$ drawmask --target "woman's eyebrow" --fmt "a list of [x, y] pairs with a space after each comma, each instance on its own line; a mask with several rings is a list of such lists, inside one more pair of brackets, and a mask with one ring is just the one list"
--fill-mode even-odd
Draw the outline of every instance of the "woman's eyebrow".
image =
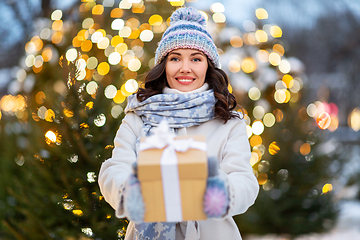
[[205, 56], [205, 54], [201, 52], [194, 52], [196, 53], [192, 53], [191, 56], [198, 55], [198, 54], [204, 56]]

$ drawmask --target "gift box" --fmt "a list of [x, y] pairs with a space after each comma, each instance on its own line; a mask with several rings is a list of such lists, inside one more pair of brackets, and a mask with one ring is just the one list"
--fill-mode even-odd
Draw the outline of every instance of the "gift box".
[[138, 176], [145, 205], [145, 211], [144, 222], [177, 222], [195, 220], [205, 220], [206, 216], [203, 210], [203, 198], [206, 188], [206, 182], [208, 174], [206, 147], [206, 141], [205, 136], [194, 136], [166, 137], [165, 143], [158, 144], [160, 140], [155, 135], [150, 138], [145, 138], [141, 140], [138, 161]]

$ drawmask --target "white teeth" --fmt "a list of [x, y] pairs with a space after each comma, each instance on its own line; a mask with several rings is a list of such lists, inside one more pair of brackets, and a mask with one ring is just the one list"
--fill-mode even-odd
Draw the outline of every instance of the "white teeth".
[[194, 80], [192, 79], [176, 79], [180, 82], [191, 82]]

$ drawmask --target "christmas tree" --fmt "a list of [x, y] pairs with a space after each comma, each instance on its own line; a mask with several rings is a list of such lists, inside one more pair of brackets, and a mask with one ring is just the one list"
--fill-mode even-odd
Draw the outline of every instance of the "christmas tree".
[[[115, 218], [113, 209], [105, 202], [98, 189], [96, 177], [102, 162], [110, 157], [113, 146], [113, 139], [122, 119], [127, 96], [135, 92], [141, 82], [142, 75], [154, 65], [154, 52], [158, 42], [169, 23], [169, 17], [176, 7], [184, 5], [184, 1], [105, 0], [101, 1], [87, 0], [68, 11], [53, 9], [37, 20], [35, 33], [25, 45], [26, 54], [17, 73], [18, 91], [1, 99], [2, 120], [1, 125], [1, 181], [9, 183], [1, 191], [0, 213], [3, 218], [0, 237], [5, 236], [10, 239], [123, 239], [128, 220]], [[326, 167], [331, 159], [326, 156], [321, 156], [314, 151], [321, 135], [313, 117], [318, 116], [301, 102], [306, 93], [303, 88], [305, 75], [298, 60], [285, 57], [286, 46], [281, 40], [281, 28], [273, 24], [263, 24], [259, 21], [266, 18], [267, 11], [258, 8], [256, 15], [259, 22], [245, 21], [242, 28], [227, 26], [223, 6], [219, 3], [211, 5], [211, 11], [203, 12], [208, 19], [208, 27], [219, 49], [222, 67], [229, 74], [231, 81], [229, 88], [236, 96], [244, 111], [252, 153], [251, 164], [262, 188], [256, 204], [245, 215], [235, 217], [243, 233], [287, 233], [295, 235], [310, 231], [319, 231], [332, 220], [331, 188]], [[319, 126], [326, 129], [328, 116], [319, 119]]]

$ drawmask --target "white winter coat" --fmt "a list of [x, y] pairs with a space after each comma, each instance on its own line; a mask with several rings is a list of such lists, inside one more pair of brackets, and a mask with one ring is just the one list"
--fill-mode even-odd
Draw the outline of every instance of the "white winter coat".
[[[232, 216], [243, 213], [253, 204], [258, 194], [259, 186], [249, 161], [251, 156], [249, 144], [244, 120], [236, 119], [231, 119], [225, 125], [223, 120], [214, 119], [197, 126], [193, 126], [179, 131], [179, 135], [205, 135], [207, 140], [207, 152], [208, 156], [215, 156], [219, 161], [221, 174], [226, 175], [229, 184], [230, 202], [230, 206], [226, 215], [220, 219], [208, 219], [203, 221], [193, 222], [185, 222], [177, 224], [176, 229], [176, 239], [180, 239], [193, 240], [197, 239], [206, 240], [240, 240], [241, 236], [235, 223], [232, 218]], [[98, 180], [101, 192], [106, 200], [115, 210], [116, 217], [121, 218], [126, 217], [127, 213], [124, 211], [123, 202], [125, 182], [132, 171], [132, 164], [136, 161], [137, 157], [135, 150], [135, 143], [140, 133], [143, 123], [140, 117], [133, 113], [128, 113], [123, 120], [114, 140], [114, 146], [112, 157], [104, 162], [101, 167]], [[134, 224], [130, 222], [127, 231], [126, 239], [133, 239]]]

